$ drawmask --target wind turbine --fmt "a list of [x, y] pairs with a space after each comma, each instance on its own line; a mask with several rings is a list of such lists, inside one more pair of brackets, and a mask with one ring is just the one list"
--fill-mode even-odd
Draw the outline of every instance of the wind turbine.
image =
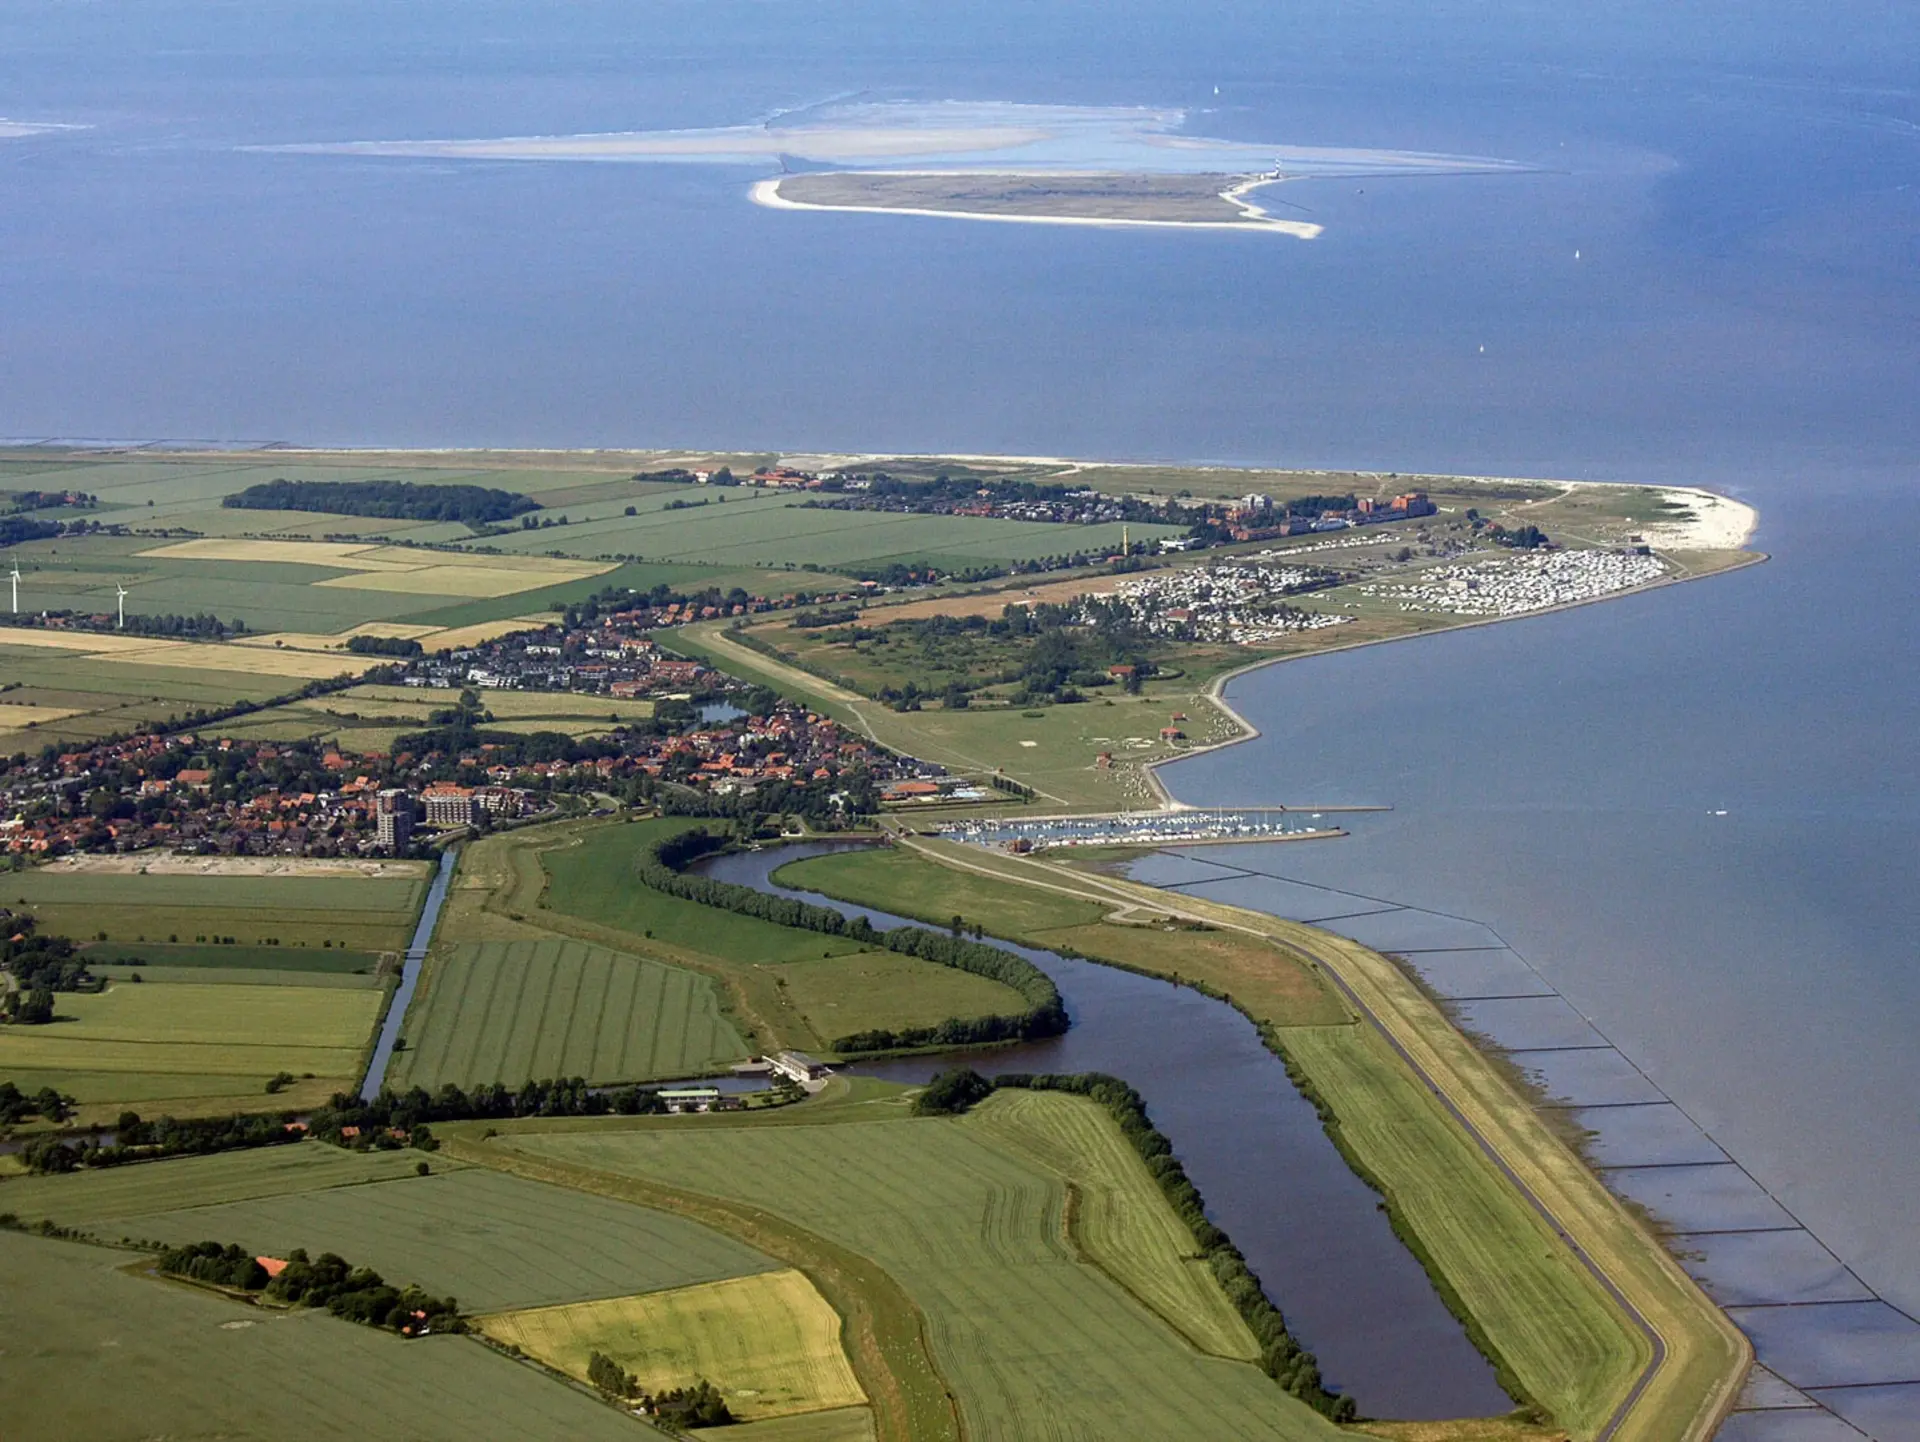
[[124, 629], [124, 601], [128, 592], [124, 586], [116, 582], [116, 587], [118, 603], [118, 612], [117, 629]]
[[18, 588], [21, 577], [16, 559], [12, 564], [11, 574], [12, 592], [12, 613], [18, 615]]

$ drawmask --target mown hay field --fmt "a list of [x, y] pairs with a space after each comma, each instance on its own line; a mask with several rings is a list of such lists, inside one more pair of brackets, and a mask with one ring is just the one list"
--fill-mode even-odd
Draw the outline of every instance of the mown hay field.
[[1172, 1212], [1145, 1164], [1110, 1119], [1092, 1103], [1061, 1106], [1057, 1094], [1014, 1090], [997, 1094], [991, 1106], [980, 1107], [971, 1122], [1000, 1146], [1070, 1181], [1077, 1191], [1072, 1235], [1087, 1257], [1205, 1353], [1242, 1360], [1258, 1357], [1257, 1342], [1216, 1282], [1185, 1224]]
[[[283, 1256], [297, 1246], [314, 1255], [330, 1250], [376, 1269], [393, 1282], [415, 1281], [437, 1295], [453, 1295], [468, 1313], [544, 1307], [717, 1282], [767, 1272], [777, 1264], [748, 1246], [670, 1214], [481, 1169], [442, 1170], [436, 1155], [429, 1177], [407, 1175], [373, 1184], [332, 1186], [253, 1199], [151, 1212], [123, 1218], [115, 1229], [175, 1244], [213, 1238], [238, 1243], [258, 1255]], [[321, 1149], [316, 1140], [287, 1150]], [[423, 1155], [409, 1153], [406, 1171]]]
[[24, 1438], [246, 1437], [269, 1442], [306, 1442], [315, 1438], [396, 1437], [415, 1442], [470, 1442], [483, 1438], [567, 1438], [571, 1442], [634, 1442], [634, 1421], [468, 1338], [451, 1336], [411, 1341], [314, 1311], [273, 1314], [199, 1290], [126, 1273], [127, 1252], [0, 1232], [0, 1315], [7, 1317], [7, 1434]]
[[[111, 1237], [142, 1234], [128, 1225], [133, 1218], [165, 1212], [338, 1188], [360, 1189], [366, 1183], [412, 1177], [421, 1153], [403, 1150], [354, 1152], [312, 1140], [274, 1147], [186, 1157], [71, 1174], [15, 1177], [0, 1183], [0, 1211], [12, 1211], [28, 1222], [49, 1219]], [[437, 1173], [460, 1165], [437, 1156], [431, 1161]]]
[[405, 1021], [406, 1050], [395, 1055], [392, 1082], [434, 1088], [448, 1081], [464, 1087], [493, 1081], [513, 1085], [532, 1079], [578, 1076], [605, 1083], [697, 1074], [747, 1058], [748, 1050], [734, 1027], [721, 1015], [718, 989], [710, 977], [573, 940], [552, 939], [459, 943], [437, 949]]
[[784, 1269], [745, 1277], [607, 1300], [503, 1313], [481, 1319], [482, 1329], [496, 1340], [517, 1346], [548, 1365], [585, 1381], [591, 1354], [600, 1351], [634, 1374], [642, 1390], [656, 1393], [707, 1379], [719, 1389], [736, 1415], [745, 1420], [862, 1405], [866, 1399], [840, 1345], [840, 1320], [801, 1271]]
[[111, 873], [44, 868], [0, 878], [0, 904], [28, 907], [44, 930], [81, 940], [197, 944], [230, 935], [238, 945], [321, 946], [323, 940], [350, 951], [377, 952], [404, 949], [425, 893], [425, 882], [410, 877], [214, 876]]
[[[987, 1122], [997, 1096], [975, 1118], [888, 1120], [852, 1125], [727, 1126], [562, 1132], [519, 1130], [491, 1145], [522, 1155], [640, 1178], [765, 1209], [879, 1264], [920, 1307], [933, 1354], [954, 1393], [969, 1437], [1013, 1441], [1118, 1436], [1184, 1442], [1198, 1435], [1295, 1441], [1336, 1438], [1338, 1429], [1288, 1396], [1250, 1364], [1206, 1355], [1097, 1266], [1079, 1259], [1065, 1229], [1066, 1186], [1061, 1174], [1000, 1142]], [[1152, 1292], [1183, 1295], [1191, 1285], [1188, 1257], [1156, 1226], [1124, 1231], [1134, 1276], [1158, 1273]], [[1034, 1098], [1040, 1107], [1091, 1107], [1080, 1099], [1056, 1095]]]
[[53, 1024], [0, 1028], [0, 1078], [30, 1074], [87, 1104], [83, 1115], [97, 1118], [138, 1093], [151, 1106], [156, 1078], [175, 1078], [176, 1086], [165, 1089], [170, 1109], [264, 1106], [264, 1083], [282, 1071], [308, 1080], [297, 1094], [283, 1092], [280, 1105], [309, 1103], [357, 1081], [362, 1057], [382, 1007], [378, 989], [214, 985], [112, 982], [102, 994], [57, 994]]

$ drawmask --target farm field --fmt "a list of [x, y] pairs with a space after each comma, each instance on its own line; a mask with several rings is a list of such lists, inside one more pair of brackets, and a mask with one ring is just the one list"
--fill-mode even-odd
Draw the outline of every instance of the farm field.
[[[273, 707], [206, 728], [210, 734], [260, 740], [318, 739], [328, 741], [348, 752], [388, 754], [397, 736], [426, 728], [430, 711], [452, 707], [460, 696], [457, 690], [369, 685]], [[486, 729], [515, 732], [556, 731], [577, 738], [604, 735], [621, 725], [652, 716], [653, 702], [592, 695], [501, 690], [489, 692], [484, 703], [493, 716]]]
[[[365, 1184], [413, 1177], [420, 1153], [405, 1150], [356, 1152], [311, 1141], [272, 1147], [166, 1159], [155, 1162], [59, 1175], [19, 1176], [0, 1181], [0, 1211], [12, 1211], [28, 1222], [50, 1219], [113, 1238], [127, 1233], [129, 1219], [187, 1208], [208, 1207], [293, 1194], [319, 1194], [330, 1188], [361, 1189]], [[437, 1174], [457, 1168], [459, 1163], [436, 1156], [432, 1163]]]
[[382, 992], [372, 988], [209, 985], [187, 983], [115, 981], [102, 993], [58, 993], [53, 1024], [0, 1028], [0, 1075], [28, 1089], [51, 1085], [82, 1103], [82, 1120], [110, 1118], [122, 1102], [138, 1101], [177, 1113], [266, 1109], [265, 1082], [282, 1071], [308, 1079], [280, 1093], [279, 1106], [310, 1104], [354, 1083], [382, 1005]]
[[723, 1393], [733, 1413], [744, 1421], [863, 1405], [867, 1401], [840, 1346], [840, 1320], [801, 1271], [787, 1269], [640, 1295], [503, 1313], [481, 1319], [482, 1330], [500, 1342], [516, 1345], [546, 1364], [584, 1381], [592, 1352], [602, 1352], [635, 1375], [643, 1391], [660, 1392], [707, 1378]]
[[1029, 1005], [1016, 990], [1000, 982], [887, 951], [871, 951], [791, 962], [780, 967], [772, 983], [798, 1020], [814, 1037], [811, 1049], [832, 1053], [835, 1040], [866, 1031], [937, 1025], [948, 1018], [1021, 1013]]
[[217, 936], [231, 936], [241, 947], [277, 942], [279, 948], [320, 947], [322, 942], [357, 952], [399, 951], [405, 948], [426, 890], [422, 877], [402, 875], [184, 875], [163, 870], [143, 872], [54, 865], [0, 878], [0, 904], [27, 907], [45, 932], [120, 944], [171, 943], [200, 945]]
[[154, 1437], [248, 1437], [270, 1442], [300, 1442], [319, 1437], [401, 1436], [415, 1442], [465, 1442], [492, 1437], [563, 1437], [584, 1442], [633, 1442], [637, 1424], [596, 1401], [490, 1351], [473, 1339], [449, 1336], [410, 1341], [317, 1312], [266, 1313], [203, 1291], [125, 1273], [128, 1252], [0, 1232], [0, 1312], [7, 1317], [7, 1431], [22, 1438], [86, 1438], [93, 1442], [131, 1442]]
[[875, 1435], [871, 1410], [865, 1407], [797, 1414], [781, 1418], [772, 1418], [733, 1427], [728, 1434], [729, 1442], [872, 1442]]
[[[852, 1125], [724, 1126], [546, 1131], [516, 1126], [507, 1136], [470, 1150], [477, 1161], [490, 1152], [637, 1178], [766, 1210], [879, 1264], [923, 1312], [930, 1347], [956, 1397], [969, 1435], [983, 1439], [1090, 1436], [1185, 1439], [1198, 1435], [1283, 1439], [1331, 1439], [1339, 1432], [1246, 1363], [1199, 1354], [1182, 1335], [1093, 1264], [1077, 1260], [1064, 1232], [1066, 1185], [1062, 1174], [1022, 1153], [1037, 1142], [1024, 1135], [1017, 1150], [1000, 1142], [989, 1120], [1005, 1098], [994, 1097], [966, 1119], [875, 1120]], [[1168, 1230], [1103, 1223], [1096, 1230], [1107, 1246], [1122, 1237], [1136, 1275], [1152, 1274], [1157, 1295], [1191, 1297], [1192, 1271]], [[1130, 1195], [1123, 1175], [1056, 1136], [1049, 1157], [1119, 1199]], [[1019, 1123], [1044, 1135], [1053, 1128], [1038, 1117], [1050, 1107], [1092, 1107], [1077, 1098], [1035, 1095], [1036, 1115]]]
[[707, 1073], [750, 1056], [736, 1030], [720, 1013], [718, 989], [710, 977], [571, 939], [462, 942], [436, 947], [403, 1028], [409, 1046], [394, 1057], [391, 1084], [432, 1089], [449, 1082], [465, 1087], [492, 1082], [515, 1085], [530, 1079], [583, 1076], [594, 1082], [636, 1081]]
[[[212, 1238], [237, 1242], [257, 1254], [281, 1256], [298, 1246], [315, 1255], [328, 1250], [373, 1267], [391, 1280], [417, 1282], [435, 1294], [456, 1296], [469, 1314], [537, 1308], [717, 1283], [767, 1272], [777, 1264], [747, 1246], [674, 1215], [477, 1168], [442, 1170], [439, 1156], [432, 1157], [433, 1175], [411, 1175], [418, 1151], [405, 1153], [407, 1174], [393, 1179], [134, 1215], [119, 1221], [119, 1230], [176, 1244]], [[288, 1150], [336, 1149], [308, 1141]]]
[[[94, 967], [124, 965], [127, 960], [138, 958], [155, 968], [190, 969], [205, 972], [267, 970], [281, 975], [296, 971], [335, 975], [372, 975], [381, 963], [380, 954], [308, 947], [175, 944], [160, 942], [95, 942], [81, 947], [85, 957]], [[207, 974], [198, 978], [211, 984], [218, 978]]]

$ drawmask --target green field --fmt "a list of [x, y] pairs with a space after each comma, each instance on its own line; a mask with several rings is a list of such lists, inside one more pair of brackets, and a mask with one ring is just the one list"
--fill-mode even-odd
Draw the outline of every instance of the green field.
[[1065, 1227], [1066, 1178], [1055, 1166], [1073, 1168], [1075, 1182], [1107, 1190], [1115, 1210], [1090, 1229], [1099, 1248], [1121, 1247], [1129, 1259], [1121, 1274], [1191, 1327], [1225, 1331], [1225, 1316], [1197, 1302], [1189, 1256], [1172, 1227], [1125, 1219], [1128, 1204], [1164, 1207], [1139, 1168], [1128, 1175], [1118, 1149], [1081, 1146], [1045, 1112], [1093, 1107], [1077, 1098], [1035, 1094], [1032, 1115], [1007, 1120], [1022, 1133], [1017, 1143], [1003, 1143], [995, 1130], [999, 1096], [964, 1120], [878, 1120], [851, 1125], [742, 1125], [551, 1131], [518, 1128], [491, 1147], [749, 1203], [873, 1260], [903, 1287], [923, 1314], [931, 1351], [955, 1394], [970, 1438], [987, 1439], [1106, 1437], [1188, 1439], [1198, 1436], [1287, 1439], [1333, 1438], [1338, 1431], [1246, 1363], [1206, 1355], [1098, 1265], [1078, 1259]]
[[864, 1407], [792, 1415], [734, 1426], [728, 1433], [728, 1442], [872, 1442], [875, 1435], [871, 1411]]
[[408, 1048], [395, 1056], [392, 1084], [436, 1087], [576, 1076], [599, 1082], [632, 1081], [706, 1073], [750, 1055], [734, 1027], [720, 1013], [718, 989], [708, 976], [580, 942], [557, 939], [460, 943], [436, 948], [404, 1025]]
[[[295, 1144], [188, 1157], [62, 1175], [18, 1176], [0, 1182], [0, 1211], [12, 1211], [28, 1222], [47, 1219], [93, 1231], [108, 1240], [132, 1233], [129, 1219], [171, 1211], [298, 1194], [319, 1194], [332, 1187], [360, 1191], [364, 1184], [411, 1177], [422, 1154], [412, 1151], [349, 1151], [312, 1140]], [[431, 1160], [436, 1172], [457, 1168], [459, 1164], [436, 1156]]]
[[410, 1341], [313, 1311], [274, 1315], [192, 1288], [125, 1273], [128, 1253], [0, 1232], [0, 1315], [7, 1317], [5, 1432], [17, 1438], [84, 1438], [91, 1442], [143, 1442], [156, 1438], [249, 1438], [305, 1442], [311, 1438], [394, 1437], [416, 1442], [472, 1442], [478, 1438], [566, 1438], [586, 1442], [628, 1442], [648, 1434], [610, 1408], [460, 1336]]
[[169, 1110], [265, 1109], [265, 1081], [283, 1071], [313, 1080], [282, 1094], [280, 1105], [306, 1104], [355, 1082], [383, 1002], [380, 991], [366, 988], [209, 985], [159, 981], [150, 983], [114, 982], [102, 993], [58, 994], [53, 1024], [0, 1029], [0, 1077], [54, 1087], [79, 1099], [89, 1116], [112, 1115], [120, 1102], [166, 1103]]
[[709, 953], [737, 964], [773, 964], [860, 950], [860, 943], [850, 939], [806, 932], [682, 900], [639, 885], [632, 870], [639, 849], [665, 835], [699, 826], [700, 822], [683, 818], [582, 828], [572, 843], [541, 852], [541, 861], [551, 879], [544, 902], [551, 910], [693, 951]]
[[655, 1394], [705, 1379], [716, 1385], [741, 1420], [846, 1408], [866, 1401], [841, 1347], [839, 1318], [801, 1272], [788, 1269], [631, 1296], [505, 1313], [482, 1319], [485, 1332], [584, 1382], [593, 1352], [606, 1354], [635, 1376], [641, 1389]]
[[1030, 1004], [1014, 989], [997, 981], [891, 952], [873, 951], [787, 963], [772, 980], [776, 991], [813, 1036], [815, 1049], [831, 1052], [833, 1040], [871, 1030], [890, 1030], [937, 1025], [948, 1018], [1024, 1012]]
[[121, 943], [201, 943], [203, 938], [231, 935], [240, 946], [277, 940], [283, 948], [304, 944], [368, 952], [404, 950], [425, 895], [426, 880], [409, 876], [368, 877], [259, 875], [213, 876], [68, 869], [56, 865], [0, 878], [0, 904], [26, 906], [37, 918], [41, 929], [84, 941], [96, 939]]
[[296, 946], [280, 947], [153, 942], [94, 942], [82, 948], [86, 960], [95, 967], [117, 965], [138, 958], [155, 968], [194, 969], [209, 971], [238, 970], [298, 971], [325, 974], [372, 974], [381, 964], [380, 954]]
[[[433, 1174], [131, 1216], [118, 1223], [119, 1231], [176, 1244], [212, 1238], [239, 1243], [257, 1254], [280, 1256], [299, 1246], [315, 1255], [328, 1250], [373, 1267], [392, 1280], [413, 1280], [437, 1295], [455, 1295], [465, 1312], [535, 1308], [708, 1283], [768, 1271], [775, 1263], [738, 1242], [666, 1213], [468, 1167], [440, 1172]], [[58, 1193], [45, 1201], [50, 1211], [58, 1208]], [[407, 1173], [422, 1154], [407, 1154]], [[292, 1150], [325, 1147], [309, 1141]]]

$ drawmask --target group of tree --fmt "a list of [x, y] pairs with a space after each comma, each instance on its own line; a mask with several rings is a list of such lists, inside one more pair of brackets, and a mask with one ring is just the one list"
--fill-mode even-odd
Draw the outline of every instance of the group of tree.
[[407, 1145], [426, 1150], [436, 1149], [427, 1124], [446, 1121], [511, 1119], [517, 1117], [560, 1117], [650, 1114], [664, 1109], [654, 1090], [633, 1086], [594, 1089], [581, 1077], [547, 1080], [530, 1080], [518, 1087], [484, 1083], [467, 1090], [448, 1082], [433, 1092], [417, 1087], [400, 1092], [384, 1088], [370, 1100], [339, 1093], [307, 1119], [310, 1133], [321, 1140], [360, 1149]]
[[423, 522], [457, 521], [473, 525], [492, 525], [539, 508], [539, 503], [523, 494], [469, 484], [421, 484], [405, 481], [374, 480], [354, 481], [316, 481], [275, 478], [224, 497], [224, 507], [352, 515]]
[[0, 492], [0, 515], [10, 515], [48, 509], [89, 509], [98, 505], [98, 498], [92, 494], [74, 491], [51, 491], [29, 490]]
[[166, 1249], [156, 1261], [160, 1272], [209, 1285], [256, 1294], [288, 1306], [321, 1309], [349, 1321], [412, 1337], [466, 1330], [454, 1298], [433, 1296], [416, 1286], [396, 1288], [370, 1267], [355, 1267], [331, 1251], [311, 1259], [302, 1248], [292, 1251], [277, 1274], [270, 1274], [261, 1260], [237, 1245], [209, 1241]]
[[63, 1122], [71, 1115], [76, 1105], [74, 1097], [62, 1094], [50, 1086], [44, 1086], [32, 1093], [23, 1093], [14, 1081], [0, 1081], [0, 1128], [9, 1128], [23, 1121], [37, 1117], [55, 1123]]
[[401, 637], [356, 634], [347, 640], [346, 649], [354, 654], [375, 655], [408, 658], [422, 656], [424, 648], [418, 639]]
[[642, 610], [662, 610], [675, 606], [726, 610], [751, 604], [755, 598], [742, 587], [710, 587], [691, 592], [681, 591], [661, 582], [645, 592], [618, 586], [605, 588], [584, 599], [559, 603], [550, 608], [561, 612], [564, 627], [569, 631], [591, 625], [602, 617]]
[[0, 1020], [19, 1025], [47, 1024], [53, 1020], [55, 993], [98, 992], [105, 984], [91, 973], [71, 939], [40, 932], [31, 914], [15, 914], [0, 908], [0, 969], [10, 980], [0, 999]]
[[1358, 1414], [1354, 1401], [1326, 1388], [1315, 1358], [1290, 1335], [1283, 1318], [1230, 1238], [1207, 1217], [1203, 1198], [1174, 1155], [1170, 1141], [1152, 1125], [1142, 1096], [1126, 1082], [1107, 1074], [1007, 1074], [988, 1079], [966, 1068], [943, 1073], [916, 1099], [915, 1110], [920, 1115], [949, 1115], [963, 1112], [999, 1088], [1056, 1091], [1086, 1097], [1105, 1108], [1154, 1177], [1170, 1205], [1186, 1225], [1220, 1286], [1252, 1331], [1261, 1349], [1259, 1366], [1292, 1395], [1336, 1421], [1350, 1421]]
[[1531, 524], [1510, 528], [1495, 522], [1487, 525], [1485, 535], [1497, 544], [1511, 549], [1531, 550], [1552, 547], [1550, 537], [1536, 525]]
[[55, 538], [62, 534], [64, 528], [61, 522], [41, 519], [25, 515], [0, 515], [0, 549], [39, 540]]
[[131, 1111], [123, 1111], [115, 1123], [110, 1144], [97, 1137], [85, 1138], [41, 1137], [22, 1148], [21, 1158], [30, 1171], [37, 1173], [63, 1173], [186, 1155], [199, 1155], [299, 1142], [302, 1136], [293, 1113], [265, 1114], [235, 1114], [225, 1117], [195, 1118], [161, 1117], [148, 1121]]
[[121, 617], [117, 610], [97, 613], [58, 609], [6, 617], [8, 624], [25, 627], [70, 630], [111, 630], [147, 636], [219, 641], [248, 632], [245, 622], [238, 618], [224, 620], [210, 613], [131, 613]]
[[686, 874], [682, 868], [731, 844], [731, 839], [697, 826], [642, 846], [635, 860], [635, 874], [644, 885], [678, 898], [794, 928], [853, 939], [866, 947], [884, 949], [998, 981], [1016, 990], [1029, 1005], [1022, 1013], [948, 1019], [932, 1027], [867, 1031], [834, 1039], [833, 1050], [846, 1054], [926, 1047], [972, 1045], [1059, 1035], [1067, 1029], [1069, 1017], [1054, 981], [1030, 961], [1002, 948], [912, 925], [880, 931], [863, 915], [848, 916], [835, 909], [705, 876]]
[[678, 1428], [702, 1428], [731, 1424], [736, 1420], [718, 1389], [705, 1379], [698, 1379], [692, 1386], [672, 1389], [659, 1393], [648, 1393], [640, 1385], [638, 1379], [607, 1354], [594, 1350], [589, 1354], [588, 1381], [608, 1399], [635, 1407]]

